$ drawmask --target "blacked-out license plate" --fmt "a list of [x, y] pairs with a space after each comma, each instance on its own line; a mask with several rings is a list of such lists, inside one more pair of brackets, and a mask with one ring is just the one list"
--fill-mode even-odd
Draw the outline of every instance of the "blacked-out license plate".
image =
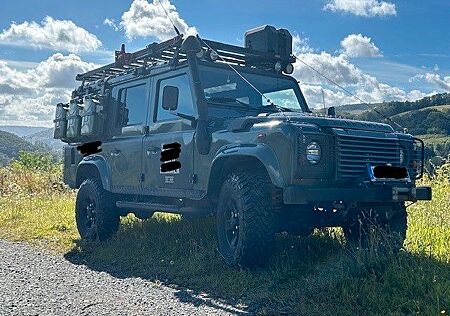
[[409, 179], [408, 171], [406, 167], [399, 167], [386, 165], [382, 165], [380, 166], [370, 166], [369, 171], [371, 178], [377, 180], [391, 179], [395, 179], [400, 180]]

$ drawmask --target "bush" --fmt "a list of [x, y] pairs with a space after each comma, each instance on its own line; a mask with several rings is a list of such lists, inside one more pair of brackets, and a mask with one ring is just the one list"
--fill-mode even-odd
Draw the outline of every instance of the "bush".
[[44, 193], [49, 193], [57, 191], [62, 192], [69, 190], [62, 182], [62, 167], [60, 163], [56, 163], [54, 159], [51, 155], [47, 154], [27, 152], [20, 152], [18, 158], [14, 160], [7, 166], [0, 169], [0, 196], [13, 196], [18, 197], [24, 195], [34, 195]]

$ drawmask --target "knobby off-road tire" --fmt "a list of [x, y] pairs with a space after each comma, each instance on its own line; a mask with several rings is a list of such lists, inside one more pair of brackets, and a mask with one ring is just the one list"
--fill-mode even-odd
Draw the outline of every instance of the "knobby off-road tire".
[[356, 217], [350, 220], [348, 224], [343, 227], [344, 234], [349, 244], [366, 250], [371, 249], [382, 252], [395, 254], [401, 249], [406, 238], [407, 224], [407, 213], [404, 204], [400, 204], [393, 206], [392, 212], [382, 212], [375, 209], [360, 212]]
[[227, 264], [248, 267], [262, 266], [266, 264], [269, 258], [274, 239], [273, 218], [271, 190], [271, 185], [270, 180], [265, 176], [246, 173], [236, 173], [228, 176], [222, 185], [217, 208], [217, 225], [218, 247], [220, 252]]
[[120, 216], [115, 204], [112, 194], [105, 190], [103, 188], [100, 182], [94, 179], [88, 179], [83, 181], [79, 189], [76, 200], [76, 218], [77, 228], [82, 239], [89, 241], [93, 241], [97, 240], [102, 241], [106, 240], [116, 233], [119, 227]]

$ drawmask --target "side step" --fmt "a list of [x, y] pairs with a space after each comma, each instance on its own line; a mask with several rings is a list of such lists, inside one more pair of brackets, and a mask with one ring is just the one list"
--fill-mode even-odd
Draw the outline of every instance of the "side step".
[[167, 212], [180, 213], [181, 209], [179, 206], [173, 205], [155, 203], [137, 202], [123, 201], [119, 201], [115, 203], [117, 207], [130, 210], [137, 210], [150, 211], [154, 212], [156, 211]]

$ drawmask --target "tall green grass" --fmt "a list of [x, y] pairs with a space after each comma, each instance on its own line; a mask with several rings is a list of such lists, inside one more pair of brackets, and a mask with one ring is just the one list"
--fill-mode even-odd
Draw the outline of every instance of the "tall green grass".
[[76, 264], [84, 264], [95, 270], [107, 272], [120, 278], [140, 277], [177, 287], [179, 299], [201, 304], [207, 297], [219, 298], [244, 310], [263, 315], [285, 314], [320, 315], [447, 315], [450, 308], [450, 203], [449, 166], [440, 169], [436, 178], [423, 180], [423, 184], [433, 186], [433, 201], [417, 203], [408, 208], [409, 224], [405, 249], [397, 257], [383, 256], [376, 253], [360, 251], [347, 247], [339, 229], [318, 230], [310, 237], [301, 238], [283, 234], [277, 237], [276, 249], [267, 268], [250, 271], [227, 267], [221, 259], [216, 247], [213, 218], [185, 221], [179, 216], [157, 214], [150, 220], [142, 221], [130, 216], [123, 218], [119, 233], [110, 241], [102, 244], [81, 242], [76, 231], [73, 211], [75, 194], [60, 184], [60, 168], [42, 169], [20, 163], [16, 163], [7, 168], [0, 169], [0, 238], [29, 241], [64, 254], [67, 259]]

